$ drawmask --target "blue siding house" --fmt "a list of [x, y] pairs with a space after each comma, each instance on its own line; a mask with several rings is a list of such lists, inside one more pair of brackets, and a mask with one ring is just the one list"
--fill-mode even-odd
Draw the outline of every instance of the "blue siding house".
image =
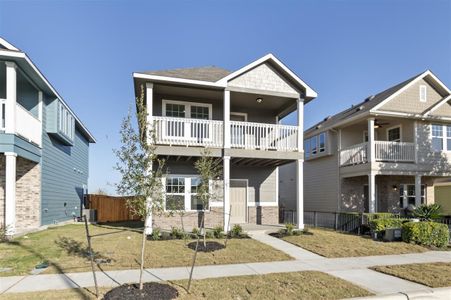
[[87, 189], [89, 170], [89, 145], [96, 142], [92, 135], [25, 53], [0, 37], [0, 226], [6, 229], [7, 236], [36, 229], [41, 226], [70, 220], [80, 215], [83, 197]]

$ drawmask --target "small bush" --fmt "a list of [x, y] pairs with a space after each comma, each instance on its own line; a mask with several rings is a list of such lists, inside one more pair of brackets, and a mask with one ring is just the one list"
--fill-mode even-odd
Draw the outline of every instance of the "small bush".
[[375, 232], [381, 232], [387, 229], [388, 228], [401, 228], [402, 224], [408, 221], [407, 219], [401, 218], [382, 218], [378, 219], [375, 219], [371, 221], [370, 220], [369, 226], [370, 224], [370, 229]]
[[191, 233], [192, 238], [197, 238], [200, 234], [201, 233], [199, 228], [195, 227], [193, 227]]
[[413, 212], [413, 216], [423, 221], [432, 221], [433, 219], [437, 219], [442, 217], [441, 212], [441, 206], [438, 204], [432, 204], [428, 205], [424, 204], [415, 209]]
[[293, 231], [295, 230], [295, 225], [292, 223], [288, 223], [286, 224], [285, 225], [285, 234], [289, 236], [293, 235]]
[[241, 237], [242, 233], [243, 235], [243, 230], [241, 226], [239, 224], [235, 224], [232, 229], [230, 233], [231, 237]]
[[215, 238], [223, 238], [224, 236], [223, 229], [221, 225], [217, 225], [219, 226], [214, 227], [213, 232]]
[[154, 240], [155, 241], [160, 240], [161, 237], [160, 236], [161, 231], [160, 228], [154, 228], [150, 237], [150, 239]]
[[407, 222], [402, 225], [402, 238], [404, 242], [420, 244], [420, 245], [433, 246], [440, 248], [448, 246], [449, 240], [449, 230], [447, 225], [434, 222]]
[[171, 229], [170, 236], [175, 239], [182, 239], [186, 238], [186, 234], [183, 230], [176, 227], [171, 227]]
[[5, 242], [7, 240], [6, 233], [6, 228], [0, 225], [0, 242]]
[[364, 213], [363, 215], [365, 216], [368, 224], [372, 221], [378, 219], [382, 219], [393, 218], [396, 216], [392, 213]]
[[215, 237], [214, 234], [215, 233], [211, 230], [207, 230], [205, 234], [206, 238], [211, 239]]

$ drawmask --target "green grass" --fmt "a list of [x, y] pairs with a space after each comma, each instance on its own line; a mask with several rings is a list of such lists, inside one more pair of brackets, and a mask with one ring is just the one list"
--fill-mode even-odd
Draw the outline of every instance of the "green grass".
[[307, 233], [297, 236], [288, 236], [281, 238], [284, 240], [298, 246], [328, 258], [345, 257], [371, 256], [378, 255], [404, 254], [409, 253], [418, 253], [428, 251], [427, 248], [417, 245], [410, 244], [402, 242], [387, 242], [373, 241], [370, 237], [341, 233], [325, 229], [309, 229]]
[[411, 281], [426, 285], [433, 288], [440, 287], [447, 287], [451, 286], [451, 263], [423, 263], [419, 264], [394, 265], [390, 266], [379, 266], [372, 268], [377, 271], [405, 279]]
[[[0, 276], [22, 275], [27, 274], [38, 264], [47, 260], [51, 266], [43, 273], [61, 273], [90, 271], [90, 265], [86, 255], [87, 251], [87, 244], [83, 225], [73, 224], [64, 226], [55, 227], [23, 237], [18, 238], [8, 243], [0, 243], [0, 268], [13, 268], [8, 272], [1, 272]], [[105, 226], [90, 225], [91, 235], [96, 236], [92, 238], [92, 246], [98, 258], [103, 258], [104, 262], [99, 264], [99, 268], [106, 270], [134, 269], [139, 268], [141, 241], [141, 233], [137, 228], [125, 227], [120, 224]], [[227, 248], [208, 253], [200, 252], [197, 258], [197, 265], [208, 265], [253, 262], [288, 260], [292, 258], [280, 251], [252, 239], [232, 239], [228, 241]], [[147, 241], [145, 263], [145, 268], [160, 267], [188, 266], [191, 262], [193, 250], [187, 247], [184, 240], [172, 240], [168, 241]], [[224, 240], [217, 240], [209, 240], [223, 245]]]
[[[169, 283], [179, 291], [179, 299], [191, 300], [200, 299], [257, 299], [261, 300], [280, 299], [337, 299], [366, 296], [372, 295], [369, 292], [348, 282], [321, 272], [307, 271], [303, 272], [279, 273], [263, 275], [243, 276], [197, 280], [193, 281], [190, 295], [185, 290], [188, 281], [176, 281]], [[50, 300], [63, 299], [67, 300], [74, 299], [94, 299], [93, 288], [87, 289], [77, 289], [54, 291], [27, 293], [9, 294], [0, 296], [0, 299], [17, 300], [46, 299]], [[107, 293], [108, 289], [102, 287], [101, 294]]]

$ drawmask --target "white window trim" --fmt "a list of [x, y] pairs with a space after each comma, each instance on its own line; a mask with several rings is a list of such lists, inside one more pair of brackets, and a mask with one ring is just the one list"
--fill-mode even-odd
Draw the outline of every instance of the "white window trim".
[[248, 120], [248, 115], [247, 113], [235, 112], [230, 112], [231, 117], [232, 115], [239, 116], [244, 116], [244, 122], [247, 122]]
[[[386, 129], [386, 140], [389, 141], [389, 131], [394, 129], [399, 128], [400, 132], [400, 138], [399, 142], [403, 142], [403, 134], [402, 125], [400, 124], [398, 125], [397, 125], [390, 127]], [[395, 142], [397, 142], [396, 140]]]
[[162, 99], [162, 115], [166, 117], [166, 104], [171, 104], [184, 105], [185, 107], [185, 118], [189, 119], [193, 119], [191, 117], [191, 107], [193, 106], [208, 107], [209, 109], [209, 120], [212, 120], [212, 104], [206, 103], [202, 103], [186, 101], [182, 101], [166, 99]]
[[[403, 206], [400, 208], [407, 208], [408, 206], [408, 198], [410, 197], [407, 195], [408, 191], [408, 186], [415, 186], [415, 184], [400, 184], [399, 187], [403, 186], [403, 196], [399, 195], [399, 197], [403, 197]], [[421, 185], [424, 190], [424, 199], [423, 204], [426, 203], [427, 197], [427, 185], [425, 184], [421, 184]], [[414, 196], [409, 196], [411, 197], [416, 197]]]
[[[427, 102], [427, 86], [425, 85], [420, 85], [419, 88], [419, 94], [420, 102]], [[422, 97], [423, 93], [422, 92], [424, 89], [424, 98]]]
[[[201, 210], [191, 209], [191, 196], [195, 194], [196, 193], [191, 193], [191, 182], [192, 178], [199, 178], [200, 176], [199, 175], [195, 175], [189, 174], [191, 175], [181, 174], [169, 174], [171, 175], [164, 176], [163, 179], [163, 185], [164, 193], [163, 198], [164, 196], [163, 207], [165, 212], [198, 212], [203, 210]], [[172, 178], [175, 177], [179, 177], [184, 178], [185, 184], [185, 192], [183, 193], [184, 197], [184, 210], [174, 210], [166, 209], [166, 195], [169, 194], [173, 194], [171, 193], [167, 193], [166, 190], [166, 186], [167, 178]], [[216, 207], [211, 204], [214, 203], [219, 203], [219, 201], [210, 201], [207, 211], [210, 210], [210, 207]], [[180, 194], [181, 196], [181, 193], [177, 193], [175, 194]], [[209, 183], [210, 185], [211, 187], [211, 183]]]
[[[434, 153], [447, 152], [451, 152], [451, 149], [448, 149], [447, 139], [448, 141], [447, 133], [447, 127], [450, 126], [451, 126], [451, 124], [442, 124], [432, 123], [431, 125], [430, 123], [429, 137], [431, 145], [431, 151], [436, 152]], [[432, 145], [433, 131], [433, 126], [441, 126], [442, 128], [442, 138], [441, 136], [442, 142], [442, 149], [438, 151], [434, 150]]]

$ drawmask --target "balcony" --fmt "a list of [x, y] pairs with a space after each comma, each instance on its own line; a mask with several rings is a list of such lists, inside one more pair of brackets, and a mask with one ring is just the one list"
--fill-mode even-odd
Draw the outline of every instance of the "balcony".
[[[41, 121], [19, 104], [17, 102], [15, 108], [16, 112], [15, 121], [15, 134], [20, 136], [26, 140], [40, 147], [41, 147], [42, 133], [42, 128]], [[1, 122], [0, 130], [5, 131], [6, 121], [6, 109], [5, 100], [1, 100], [0, 110]]]
[[[411, 163], [415, 162], [415, 143], [379, 141], [375, 141], [375, 159], [379, 162], [404, 162]], [[340, 151], [340, 165], [343, 166], [355, 165], [369, 162], [368, 161], [368, 143], [362, 143], [345, 148]]]
[[[223, 121], [182, 118], [164, 117], [153, 117], [155, 133], [156, 144], [163, 145], [196, 146], [216, 148], [223, 148]], [[234, 121], [230, 121], [230, 142], [231, 148], [258, 150], [287, 151], [297, 151], [297, 135], [298, 127], [286, 125]]]

